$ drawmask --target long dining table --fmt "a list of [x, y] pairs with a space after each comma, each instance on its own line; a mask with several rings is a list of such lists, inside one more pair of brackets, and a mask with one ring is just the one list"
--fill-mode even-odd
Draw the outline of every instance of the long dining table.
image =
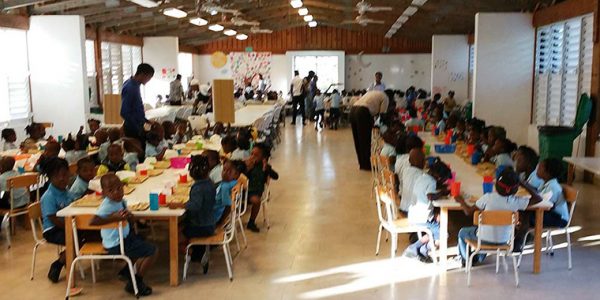
[[[430, 145], [432, 155], [440, 157], [442, 161], [450, 165], [451, 169], [456, 175], [455, 180], [461, 182], [461, 192], [472, 197], [477, 200], [483, 193], [483, 179], [482, 175], [478, 173], [476, 167], [468, 163], [461, 157], [459, 153], [436, 153], [434, 145], [445, 143], [428, 132], [421, 132], [419, 135], [427, 145]], [[443, 269], [447, 269], [448, 241], [448, 227], [449, 217], [448, 212], [451, 210], [462, 210], [460, 204], [452, 198], [433, 201], [434, 206], [440, 208], [440, 263]], [[541, 258], [543, 219], [544, 211], [552, 209], [552, 204], [546, 201], [544, 201], [533, 206], [528, 207], [527, 210], [535, 213], [534, 249], [533, 262], [533, 273], [537, 274], [541, 272]]]
[[[178, 250], [179, 238], [179, 232], [178, 223], [179, 219], [184, 213], [185, 209], [172, 209], [165, 207], [160, 207], [156, 212], [149, 209], [141, 211], [132, 211], [132, 214], [138, 219], [157, 221], [168, 222], [169, 232], [169, 250], [170, 286], [177, 286], [179, 282], [178, 269], [179, 271], [179, 254]], [[136, 188], [128, 195], [123, 198], [127, 201], [128, 207], [137, 203], [149, 203], [149, 195], [152, 191], [161, 190], [167, 181], [177, 181], [180, 174], [186, 171], [177, 169], [165, 169], [162, 174], [154, 177], [150, 177], [141, 184], [133, 185]], [[57, 217], [65, 217], [65, 224], [70, 224], [76, 215], [96, 214], [97, 207], [77, 207], [71, 205], [57, 212]], [[65, 244], [66, 258], [66, 269], [69, 270], [71, 264], [74, 259], [74, 245], [72, 227], [66, 225], [65, 230], [66, 246]]]

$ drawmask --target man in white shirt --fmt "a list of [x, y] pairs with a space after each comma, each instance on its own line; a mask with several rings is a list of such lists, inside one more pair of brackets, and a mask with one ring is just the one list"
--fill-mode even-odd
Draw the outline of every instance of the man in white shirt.
[[176, 79], [171, 82], [170, 83], [170, 91], [169, 96], [170, 104], [175, 105], [181, 105], [183, 100], [184, 94], [183, 88], [181, 82], [181, 75], [177, 73]]
[[291, 124], [293, 125], [296, 124], [296, 118], [298, 111], [298, 105], [300, 108], [300, 113], [302, 117], [302, 122], [305, 126], [305, 110], [303, 90], [303, 79], [299, 75], [299, 71], [294, 71], [294, 76], [291, 82], [290, 91], [292, 98], [292, 102], [293, 116]]
[[370, 170], [371, 166], [370, 161], [370, 153], [371, 133], [374, 122], [374, 117], [387, 111], [389, 102], [388, 96], [384, 92], [378, 91], [370, 91], [353, 104], [350, 114], [350, 119], [357, 156], [361, 170]]
[[384, 83], [382, 82], [382, 78], [383, 76], [381, 72], [376, 72], [375, 76], [375, 80], [368, 89], [368, 91], [381, 91], [381, 92], [385, 91], [386, 87]]

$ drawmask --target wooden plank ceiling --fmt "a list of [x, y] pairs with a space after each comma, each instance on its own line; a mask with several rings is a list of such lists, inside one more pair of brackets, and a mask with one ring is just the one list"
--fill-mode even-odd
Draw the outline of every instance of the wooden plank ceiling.
[[[116, 33], [138, 36], [150, 36], [173, 35], [179, 36], [182, 44], [188, 46], [196, 46], [227, 37], [221, 32], [208, 31], [207, 26], [199, 27], [189, 23], [190, 19], [199, 16], [209, 21], [209, 24], [226, 22], [231, 16], [220, 14], [213, 16], [206, 13], [197, 13], [197, 2], [202, 3], [206, 0], [156, 0], [160, 5], [155, 8], [145, 8], [126, 0], [73, 0], [49, 1], [27, 0], [0, 0], [0, 7], [4, 13], [16, 9], [25, 10], [28, 15], [50, 15], [55, 14], [84, 16], [88, 26]], [[561, 1], [553, 0], [429, 0], [414, 14], [394, 36], [418, 40], [430, 40], [431, 34], [465, 34], [474, 32], [474, 17], [477, 12], [498, 12], [525, 11], [532, 12], [537, 9]], [[374, 6], [393, 6], [393, 11], [371, 12], [365, 14], [370, 18], [384, 21], [384, 25], [374, 24], [363, 27], [357, 24], [341, 24], [346, 20], [352, 20], [358, 15], [354, 8], [359, 0], [303, 0], [304, 6], [320, 25], [375, 33], [383, 35], [410, 4], [412, 0], [367, 0]], [[250, 21], [258, 21], [263, 29], [280, 30], [307, 25], [287, 0], [220, 0], [220, 5], [232, 9], [236, 9], [242, 12], [241, 18]], [[173, 7], [186, 11], [189, 15], [181, 20], [163, 15], [162, 10]], [[225, 23], [224, 27], [251, 35], [250, 26], [235, 26]]]

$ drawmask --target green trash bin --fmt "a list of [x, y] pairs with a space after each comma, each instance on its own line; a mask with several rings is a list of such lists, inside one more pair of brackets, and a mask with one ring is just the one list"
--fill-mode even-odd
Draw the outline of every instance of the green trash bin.
[[540, 159], [551, 158], [556, 158], [561, 159], [572, 155], [573, 145], [573, 141], [581, 134], [583, 127], [589, 119], [591, 113], [592, 105], [591, 100], [587, 94], [582, 94], [578, 106], [574, 127], [565, 127], [543, 126], [538, 127], [539, 135], [539, 145]]

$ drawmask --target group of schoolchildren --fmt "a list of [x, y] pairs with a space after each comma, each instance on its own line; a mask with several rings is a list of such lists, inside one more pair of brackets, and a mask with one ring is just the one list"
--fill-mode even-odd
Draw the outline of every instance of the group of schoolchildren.
[[[424, 236], [420, 239], [411, 236], [412, 244], [405, 250], [404, 255], [410, 257], [417, 257], [422, 261], [431, 262], [429, 239], [433, 238], [436, 246], [439, 240], [439, 226], [438, 215], [431, 201], [450, 196], [450, 189], [448, 183], [452, 178], [452, 170], [438, 157], [425, 158], [424, 143], [412, 129], [415, 126], [430, 128], [434, 132], [452, 132], [451, 141], [462, 141], [466, 144], [474, 145], [475, 156], [481, 157], [481, 161], [495, 164], [497, 172], [494, 192], [485, 194], [470, 207], [460, 195], [455, 197], [467, 215], [471, 215], [475, 210], [499, 210], [520, 211], [543, 200], [541, 196], [551, 193], [550, 201], [553, 205], [552, 209], [544, 213], [544, 227], [565, 227], [569, 219], [569, 210], [558, 180], [562, 175], [562, 164], [560, 160], [552, 158], [540, 160], [534, 149], [527, 146], [518, 147], [506, 137], [506, 130], [499, 126], [487, 126], [483, 120], [475, 119], [466, 120], [454, 109], [445, 111], [444, 102], [432, 101], [422, 109], [419, 117], [415, 107], [409, 107], [408, 111], [409, 117], [404, 119], [404, 124], [397, 114], [383, 117], [378, 123], [383, 142], [379, 155], [388, 157], [399, 183], [397, 192], [400, 196], [400, 204], [398, 208], [408, 219], [409, 223], [428, 227], [434, 237]], [[484, 243], [501, 244], [509, 242], [510, 228], [487, 228], [483, 226], [462, 228], [458, 234], [460, 255], [455, 258], [464, 265], [468, 257], [465, 240], [481, 238]], [[525, 242], [523, 238], [530, 227], [534, 225], [534, 215], [529, 213], [522, 213], [516, 229], [514, 251], [521, 252]], [[523, 197], [515, 195], [520, 187], [524, 188], [532, 197]], [[474, 264], [480, 263], [486, 256], [479, 255], [474, 258]]]
[[[73, 201], [93, 192], [89, 188], [89, 181], [99, 177], [104, 199], [98, 209], [91, 225], [101, 225], [124, 220], [123, 232], [125, 253], [136, 265], [136, 281], [140, 296], [150, 295], [153, 291], [142, 279], [157, 258], [157, 247], [135, 234], [128, 224], [134, 218], [127, 208], [122, 184], [115, 172], [125, 170], [134, 170], [142, 157], [155, 157], [159, 161], [173, 144], [185, 143], [191, 136], [187, 124], [167, 122], [160, 124], [154, 123], [146, 136], [145, 151], [137, 140], [123, 137], [121, 128], [101, 128], [98, 120], [88, 120], [90, 133], [86, 134], [79, 130], [76, 140], [70, 137], [59, 142], [52, 137], [45, 139], [45, 128], [39, 124], [34, 123], [26, 128], [28, 137], [21, 145], [21, 150], [34, 149], [41, 143], [44, 150], [33, 168], [48, 178], [45, 187], [40, 187], [43, 235], [47, 242], [59, 245], [65, 245], [64, 219], [56, 216], [57, 212], [70, 205]], [[228, 133], [224, 126], [216, 124], [203, 133], [209, 136], [219, 136], [222, 151], [206, 150], [200, 155], [193, 155], [188, 170], [194, 182], [191, 188], [188, 201], [183, 205], [186, 211], [182, 220], [182, 234], [187, 238], [210, 236], [221, 226], [227, 222], [232, 203], [231, 192], [241, 173], [248, 177], [248, 203], [252, 206], [247, 228], [254, 232], [260, 231], [255, 222], [261, 206], [261, 200], [267, 180], [278, 179], [278, 175], [269, 164], [270, 148], [266, 143], [253, 144], [253, 137], [250, 129], [242, 129], [236, 133]], [[10, 193], [7, 188], [7, 179], [20, 175], [15, 169], [15, 160], [11, 155], [0, 158], [0, 188], [3, 192], [0, 207], [9, 208]], [[100, 235], [84, 232], [78, 236], [82, 241], [100, 239], [109, 254], [120, 254], [120, 241], [117, 229], [102, 229]], [[24, 207], [30, 203], [30, 191], [24, 189], [14, 189], [12, 208]], [[49, 280], [56, 283], [65, 264], [65, 253], [61, 252], [58, 259], [52, 263], [48, 275]], [[2, 133], [3, 149], [15, 149], [16, 134], [13, 129], [4, 129]], [[133, 295], [134, 291], [127, 265], [118, 274], [126, 283], [125, 290]], [[98, 147], [98, 154], [95, 158], [79, 153], [87, 148], [85, 141], [91, 140], [94, 147]], [[203, 248], [192, 250], [192, 260], [200, 260], [205, 252]], [[68, 167], [77, 163], [77, 173], [74, 177]], [[64, 158], [59, 157], [61, 148], [66, 152]], [[207, 269], [209, 263], [205, 258], [202, 265]]]

